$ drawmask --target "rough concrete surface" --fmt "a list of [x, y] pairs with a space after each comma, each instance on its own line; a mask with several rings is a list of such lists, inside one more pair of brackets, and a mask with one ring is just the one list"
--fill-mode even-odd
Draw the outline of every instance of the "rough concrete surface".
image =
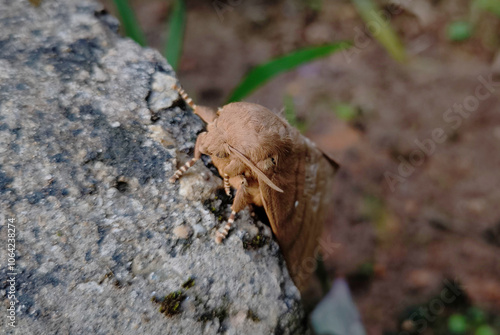
[[[217, 189], [222, 183], [200, 160], [180, 182], [171, 184], [166, 180], [192, 153], [196, 136], [203, 128], [203, 123], [186, 108], [169, 87], [175, 80], [173, 70], [156, 51], [146, 49], [116, 35], [117, 21], [103, 12], [99, 4], [81, 0], [43, 1], [38, 8], [26, 0], [0, 0], [0, 122], [1, 288], [0, 334], [299, 334], [304, 332], [304, 318], [297, 290], [290, 279], [276, 244], [272, 241], [259, 248], [247, 242], [257, 234], [271, 236], [269, 228], [252, 220], [246, 211], [239, 216], [236, 227], [222, 246], [213, 242], [215, 231], [228, 217], [230, 200]], [[7, 259], [7, 218], [15, 218], [16, 235], [15, 294], [17, 300], [15, 329], [8, 325], [9, 289]]]

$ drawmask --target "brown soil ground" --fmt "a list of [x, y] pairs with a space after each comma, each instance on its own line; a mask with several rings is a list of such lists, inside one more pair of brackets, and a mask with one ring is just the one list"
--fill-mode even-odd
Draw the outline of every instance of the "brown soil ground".
[[[451, 42], [446, 38], [446, 26], [453, 20], [469, 18], [469, 6], [467, 1], [410, 1], [403, 12], [392, 17], [392, 24], [402, 39], [410, 58], [405, 65], [394, 61], [374, 39], [358, 34], [367, 27], [349, 1], [242, 1], [220, 1], [235, 4], [218, 13], [213, 2], [187, 2], [188, 14], [184, 51], [178, 72], [181, 83], [199, 105], [219, 106], [250, 68], [269, 59], [302, 47], [342, 40], [355, 41], [355, 48], [308, 64], [273, 80], [246, 99], [276, 110], [282, 109], [284, 95], [292, 95], [298, 117], [308, 123], [306, 134], [341, 165], [334, 190], [336, 215], [326, 230], [329, 238], [342, 246], [326, 256], [326, 268], [331, 278], [341, 275], [349, 277], [368, 334], [391, 334], [400, 328], [403, 314], [411, 305], [424, 304], [441, 293], [447, 281], [459, 281], [469, 300], [469, 304], [500, 315], [500, 75], [500, 58], [495, 62], [499, 43], [500, 20], [491, 14], [484, 13], [477, 17], [476, 31], [471, 39], [461, 43]], [[170, 4], [162, 0], [132, 1], [151, 46], [162, 50]], [[360, 111], [355, 120], [348, 122], [340, 120], [333, 111], [337, 103], [348, 103]], [[455, 104], [464, 104], [463, 112], [449, 110]], [[423, 334], [441, 334], [430, 325]], [[323, 3], [320, 11], [311, 8], [311, 3]], [[426, 144], [427, 153], [423, 153], [416, 141]], [[438, 310], [445, 315], [447, 306]], [[483, 85], [492, 79], [493, 85]]]

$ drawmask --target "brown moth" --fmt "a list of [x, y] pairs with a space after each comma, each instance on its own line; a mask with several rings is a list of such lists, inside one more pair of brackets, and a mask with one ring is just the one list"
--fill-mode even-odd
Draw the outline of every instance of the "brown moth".
[[226, 225], [216, 233], [216, 242], [221, 243], [228, 233], [235, 219], [235, 215], [248, 205], [263, 206], [270, 222], [271, 228], [285, 257], [289, 271], [298, 288], [302, 291], [314, 269], [311, 270], [311, 261], [315, 264], [322, 227], [331, 203], [330, 196], [333, 176], [338, 168], [338, 164], [321, 152], [310, 140], [303, 136], [283, 118], [275, 114], [265, 107], [253, 103], [239, 102], [225, 105], [216, 112], [209, 108], [195, 105], [182, 88], [173, 86], [197, 115], [207, 123], [207, 130], [199, 134], [195, 146], [194, 157], [184, 165], [170, 178], [170, 182], [174, 182], [179, 178], [204, 154], [209, 155], [223, 179], [226, 193], [230, 195], [230, 187], [236, 189], [231, 214]]

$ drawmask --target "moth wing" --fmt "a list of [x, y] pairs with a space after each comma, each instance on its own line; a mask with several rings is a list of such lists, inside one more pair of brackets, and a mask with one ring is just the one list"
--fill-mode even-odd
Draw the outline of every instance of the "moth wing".
[[308, 139], [300, 135], [299, 142], [295, 145], [293, 154], [287, 155], [281, 161], [280, 168], [269, 178], [282, 189], [284, 193], [279, 193], [264, 183], [258, 182], [264, 207], [272, 228], [285, 258], [290, 273], [299, 290], [303, 291], [316, 265], [315, 253], [322, 233], [322, 229], [331, 205], [331, 200], [333, 177], [339, 165], [323, 153]]

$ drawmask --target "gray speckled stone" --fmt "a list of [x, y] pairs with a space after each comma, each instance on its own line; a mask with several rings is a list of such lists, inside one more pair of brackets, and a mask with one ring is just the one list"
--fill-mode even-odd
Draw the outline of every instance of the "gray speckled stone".
[[[17, 218], [17, 328], [8, 328], [6, 316], [0, 317], [0, 332], [19, 334], [302, 334], [304, 319], [297, 291], [289, 277], [276, 244], [272, 242], [257, 250], [246, 250], [243, 241], [258, 233], [271, 236], [268, 228], [252, 220], [246, 211], [237, 219], [237, 227], [222, 246], [213, 243], [214, 232], [229, 214], [229, 202], [222, 192], [213, 192], [221, 183], [201, 161], [197, 163], [193, 174], [186, 176], [180, 191], [180, 183], [170, 184], [166, 180], [193, 150], [196, 134], [204, 128], [202, 122], [190, 112], [173, 105], [176, 94], [164, 86], [175, 76], [171, 68], [156, 51], [141, 48], [131, 41], [116, 36], [117, 21], [104, 14], [96, 3], [81, 0], [43, 1], [40, 7], [32, 7], [28, 1], [4, 0], [0, 2], [0, 189], [1, 221], [10, 216]], [[180, 306], [180, 313], [170, 317], [159, 313], [159, 306], [151, 301], [152, 296], [160, 297], [181, 289], [186, 297]], [[6, 306], [6, 250], [1, 248], [2, 306]], [[194, 287], [180, 288], [190, 277], [194, 278]], [[205, 182], [198, 196], [188, 195]], [[0, 236], [6, 240], [6, 226], [1, 225]]]

